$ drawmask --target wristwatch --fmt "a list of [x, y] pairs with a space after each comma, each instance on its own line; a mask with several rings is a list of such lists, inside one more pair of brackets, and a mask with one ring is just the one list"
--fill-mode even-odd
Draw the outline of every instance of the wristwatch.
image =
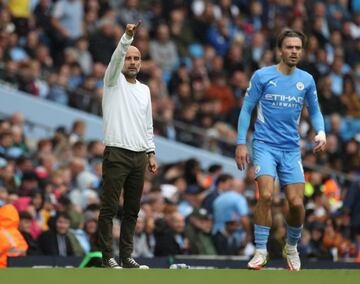
[[147, 153], [148, 156], [151, 154], [155, 155], [155, 151], [150, 151], [148, 152]]

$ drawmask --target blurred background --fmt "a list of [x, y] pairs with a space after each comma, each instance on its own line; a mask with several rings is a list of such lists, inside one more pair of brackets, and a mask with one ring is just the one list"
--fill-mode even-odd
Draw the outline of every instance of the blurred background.
[[[302, 257], [310, 260], [360, 261], [360, 0], [327, 0], [319, 1], [297, 0], [172, 0], [0, 0], [0, 227], [4, 227], [9, 216], [3, 208], [12, 203], [17, 211], [11, 217], [27, 243], [26, 255], [82, 256], [97, 250], [96, 233], [101, 189], [102, 161], [101, 99], [103, 94], [103, 78], [106, 67], [127, 23], [143, 22], [132, 43], [142, 52], [142, 68], [138, 78], [151, 89], [157, 158], [161, 167], [155, 176], [147, 175], [135, 237], [134, 258], [180, 255], [235, 255], [246, 259], [254, 253], [252, 224], [257, 192], [252, 164], [245, 172], [238, 171], [233, 160], [238, 116], [250, 77], [256, 69], [277, 63], [276, 36], [285, 27], [303, 31], [308, 37], [303, 60], [299, 67], [311, 73], [317, 84], [319, 101], [325, 118], [328, 146], [327, 152], [316, 156], [312, 152], [314, 132], [305, 109], [299, 127], [306, 182], [306, 222], [299, 248]], [[286, 232], [283, 216], [288, 207], [281, 189], [277, 184], [273, 205], [273, 226], [268, 246], [271, 259], [281, 258]], [[117, 255], [122, 208], [120, 201], [118, 215], [114, 220], [114, 251]], [[62, 236], [66, 246], [62, 248], [53, 236]]]

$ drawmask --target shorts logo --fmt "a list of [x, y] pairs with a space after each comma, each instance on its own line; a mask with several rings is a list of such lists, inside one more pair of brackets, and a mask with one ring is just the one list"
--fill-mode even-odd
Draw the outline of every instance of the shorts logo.
[[296, 84], [296, 88], [301, 91], [302, 90], [304, 89], [304, 83], [302, 82], [297, 82]]
[[256, 165], [255, 168], [255, 174], [258, 174], [260, 171], [261, 167], [258, 165]]

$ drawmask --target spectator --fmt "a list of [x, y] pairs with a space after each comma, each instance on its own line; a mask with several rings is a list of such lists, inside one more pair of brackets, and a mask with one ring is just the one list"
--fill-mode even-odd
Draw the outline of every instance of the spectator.
[[214, 5], [212, 2], [206, 1], [194, 1], [192, 5], [192, 12], [193, 12], [195, 16], [192, 20], [192, 24], [191, 25], [194, 31], [195, 38], [199, 39], [199, 41], [203, 44], [207, 43], [208, 37], [207, 32], [213, 23], [215, 19]]
[[146, 218], [144, 212], [140, 211], [138, 217], [137, 222], [135, 227], [134, 242], [134, 251], [133, 249], [132, 257], [136, 258], [139, 257], [153, 257], [154, 253], [153, 248], [150, 242], [149, 236], [146, 232], [145, 230], [146, 222]]
[[[8, 196], [8, 192], [5, 187], [0, 186], [0, 207], [1, 207], [7, 203]], [[5, 159], [1, 158], [0, 159], [0, 177], [1, 175], [1, 169], [6, 161]]]
[[75, 206], [79, 206], [80, 208], [85, 209], [88, 205], [93, 204], [99, 204], [99, 197], [98, 195], [92, 188], [97, 179], [96, 179], [95, 175], [89, 172], [83, 171], [77, 175], [77, 183], [78, 187], [75, 189], [73, 189], [69, 195], [69, 197], [71, 201]]
[[267, 47], [266, 44], [264, 35], [260, 32], [256, 32], [252, 37], [252, 41], [251, 48], [248, 48], [245, 52], [245, 58], [246, 56], [248, 62], [250, 62], [255, 66], [259, 63], [265, 52]]
[[50, 78], [50, 90], [48, 95], [48, 99], [55, 102], [60, 103], [58, 104], [68, 105], [69, 101], [68, 92], [67, 94], [66, 88], [68, 80], [68, 78], [64, 76], [61, 75], [57, 76], [56, 74], [52, 74]]
[[315, 35], [318, 37], [319, 42], [327, 42], [327, 39], [329, 39], [330, 33], [328, 22], [326, 16], [326, 6], [323, 2], [319, 1], [318, 1], [314, 3], [313, 7], [314, 8], [310, 10], [313, 11], [313, 18], [315, 22], [312, 26], [313, 26]]
[[74, 255], [74, 251], [69, 238], [67, 235], [69, 231], [70, 225], [70, 218], [68, 214], [64, 212], [58, 213], [54, 219], [53, 227], [51, 226], [49, 231], [44, 232], [40, 235], [38, 240], [39, 244], [41, 250], [44, 255], [61, 256], [70, 256]]
[[347, 7], [343, 6], [343, 4], [342, 3], [335, 0], [328, 0], [327, 3], [327, 16], [330, 26], [331, 29], [337, 29], [341, 28], [341, 24], [348, 19], [349, 19], [350, 16], [347, 10]]
[[333, 61], [330, 75], [332, 80], [332, 92], [337, 96], [341, 96], [343, 92], [343, 76], [349, 72], [349, 66], [344, 63], [343, 57], [342, 55], [338, 55], [336, 56], [335, 56]]
[[7, 257], [12, 256], [10, 257], [22, 256], [26, 255], [26, 253], [28, 246], [26, 242], [21, 234], [18, 229], [19, 221], [19, 215], [15, 207], [10, 204], [0, 207], [0, 267], [2, 268], [7, 266]]
[[6, 62], [5, 60], [5, 65], [4, 70], [1, 75], [1, 79], [4, 80], [9, 83], [16, 87], [20, 86], [19, 85], [18, 78], [18, 74], [19, 64], [16, 62], [10, 59], [9, 58]]
[[[233, 43], [230, 47], [225, 57], [224, 66], [228, 73], [230, 75], [234, 74], [235, 71], [244, 70], [245, 68], [245, 63], [243, 51], [243, 47], [241, 43]], [[236, 97], [240, 97], [238, 94]]]
[[355, 85], [354, 79], [349, 75], [345, 75], [343, 82], [343, 93], [341, 97], [340, 96], [341, 101], [346, 107], [347, 111], [346, 112], [347, 115], [355, 118], [359, 118], [360, 116], [360, 101], [357, 96], [356, 94]]
[[90, 245], [90, 251], [98, 251], [99, 249], [97, 245], [97, 219], [93, 218], [88, 218], [90, 219], [85, 220], [84, 227], [84, 229], [83, 229], [86, 234], [88, 241]]
[[143, 12], [139, 7], [139, 1], [137, 0], [124, 0], [120, 7], [119, 6], [118, 20], [122, 26], [124, 26], [129, 23], [135, 23], [139, 21], [140, 19], [144, 19], [145, 20], [143, 24], [145, 28], [149, 28], [149, 24], [146, 20], [146, 18]]
[[36, 84], [34, 74], [33, 67], [30, 62], [23, 62], [20, 66], [21, 72], [20, 70], [19, 83], [19, 89], [23, 91], [31, 94], [34, 96], [39, 96], [40, 92], [39, 88]]
[[85, 133], [86, 129], [86, 125], [84, 121], [80, 120], [78, 120], [74, 122], [72, 126], [72, 130], [71, 130], [69, 139], [71, 144], [72, 144], [80, 140], [83, 140], [84, 138]]
[[5, 159], [5, 163], [4, 160], [0, 166], [0, 170], [1, 180], [0, 185], [3, 186], [9, 190], [14, 190], [14, 194], [15, 192], [17, 196], [18, 195], [18, 191], [15, 189], [17, 189], [19, 185], [19, 181], [16, 179], [15, 174], [15, 168], [13, 164], [12, 163], [8, 163]]
[[32, 31], [28, 33], [27, 36], [25, 47], [25, 50], [28, 55], [32, 58], [36, 57], [35, 56], [36, 49], [39, 44], [39, 36], [37, 32], [33, 31]]
[[217, 231], [213, 238], [214, 242], [217, 252], [218, 255], [239, 255], [240, 253], [240, 243], [237, 237], [236, 236], [236, 232], [238, 229], [238, 222], [231, 219], [231, 216], [230, 219], [227, 219], [224, 224], [223, 228]]
[[36, 6], [34, 10], [34, 14], [36, 23], [36, 25], [40, 30], [41, 35], [45, 40], [49, 40], [50, 35], [52, 30], [51, 25], [51, 0], [40, 0]]
[[216, 255], [216, 250], [211, 237], [212, 218], [204, 207], [193, 211], [189, 217], [189, 220], [185, 230], [185, 234], [188, 239], [189, 243], [189, 254], [212, 255]]
[[79, 64], [81, 68], [82, 73], [88, 76], [91, 72], [93, 64], [93, 59], [88, 49], [89, 45], [88, 39], [84, 37], [80, 37], [82, 38], [79, 38], [75, 45], [76, 49], [76, 57]]
[[223, 18], [218, 19], [215, 24], [208, 29], [207, 34], [207, 41], [210, 45], [214, 47], [217, 55], [224, 56], [227, 52], [233, 39], [234, 39], [236, 31], [234, 27], [227, 17], [223, 17]]
[[334, 219], [328, 219], [326, 223], [326, 225], [324, 233], [323, 244], [326, 249], [330, 251], [334, 259], [341, 259], [350, 255], [352, 249], [352, 243], [345, 239], [341, 232], [340, 234], [339, 228], [336, 224], [336, 223]]
[[7, 4], [13, 18], [13, 21], [16, 27], [16, 32], [21, 36], [26, 36], [28, 32], [29, 28], [29, 21], [31, 12], [30, 9], [30, 1], [28, 0], [9, 0]]
[[210, 76], [212, 82], [205, 94], [206, 97], [219, 100], [221, 103], [221, 113], [223, 114], [228, 113], [235, 104], [235, 99], [233, 94], [231, 90], [227, 85], [226, 78], [224, 74], [222, 73], [212, 73]]
[[114, 22], [109, 18], [103, 18], [99, 23], [99, 30], [90, 35], [89, 42], [89, 50], [92, 56], [93, 62], [100, 62], [104, 64], [108, 64], [114, 51], [116, 47], [115, 31], [114, 26]]
[[214, 202], [218, 196], [225, 192], [230, 191], [233, 186], [233, 177], [230, 175], [226, 174], [222, 174], [217, 177], [215, 184], [215, 187], [212, 192], [209, 192], [209, 193], [204, 199], [202, 203], [202, 207], [207, 210], [209, 214], [213, 214], [214, 208]]
[[324, 224], [317, 222], [315, 222], [311, 224], [310, 229], [310, 234], [309, 249], [307, 252], [307, 257], [315, 259], [327, 259], [331, 258], [331, 256], [329, 252], [327, 252], [323, 245], [324, 229]]
[[319, 101], [322, 107], [322, 112], [323, 110], [324, 115], [329, 115], [335, 112], [339, 113], [340, 114], [344, 114], [347, 108], [343, 105], [342, 101], [344, 101], [334, 94], [331, 88], [332, 84], [332, 81], [331, 76], [328, 75], [323, 77], [319, 80], [318, 88], [319, 90]]
[[175, 44], [178, 50], [179, 54], [181, 58], [189, 56], [188, 49], [194, 41], [194, 38], [193, 34], [192, 29], [186, 16], [186, 13], [184, 9], [174, 9], [170, 15], [170, 22], [169, 24], [171, 37]]
[[236, 191], [233, 187], [229, 187], [226, 192], [224, 192], [217, 197], [213, 202], [214, 222], [213, 232], [215, 235], [217, 231], [222, 230], [225, 226], [226, 220], [234, 221], [241, 224], [241, 228], [239, 232], [239, 241], [244, 240], [249, 238], [249, 229], [250, 231], [248, 215], [249, 214], [248, 209], [247, 201], [241, 193]]
[[235, 3], [231, 3], [234, 1], [224, 0], [220, 0], [218, 6], [217, 4], [214, 8], [214, 13], [216, 18], [219, 18], [223, 16], [227, 16], [228, 17], [233, 21], [240, 13], [238, 6], [239, 5], [235, 5]]
[[74, 41], [81, 37], [83, 34], [82, 20], [84, 11], [83, 3], [79, 0], [60, 0], [55, 3], [53, 8], [52, 19], [51, 21], [54, 28], [57, 32], [56, 34], [58, 43], [62, 42], [65, 46], [74, 44]]
[[40, 255], [41, 253], [38, 243], [32, 236], [30, 232], [31, 231], [32, 217], [29, 213], [24, 211], [19, 213], [20, 220], [19, 225], [19, 230], [22, 235], [24, 238], [28, 246], [28, 248], [26, 252], [26, 255]]
[[325, 49], [321, 48], [316, 51], [316, 58], [315, 67], [316, 71], [314, 75], [318, 76], [316, 77], [318, 80], [319, 76], [326, 76], [329, 72], [330, 74], [330, 68], [327, 62], [327, 54]]
[[73, 248], [75, 257], [76, 256], [83, 256], [89, 252], [91, 248], [90, 239], [86, 232], [85, 233], [84, 226], [85, 222], [83, 214], [76, 214], [79, 212], [73, 211], [68, 211], [69, 215], [71, 219], [71, 226], [69, 230], [68, 236], [70, 240], [71, 245]]
[[[151, 57], [160, 68], [165, 72], [164, 77], [165, 75], [169, 79], [170, 75], [178, 61], [178, 52], [175, 43], [171, 40], [168, 26], [165, 24], [161, 24], [157, 27], [156, 34], [156, 39], [150, 42], [150, 53]], [[168, 60], [163, 60], [165, 58]]]
[[[360, 189], [359, 184], [353, 184], [349, 189], [345, 198], [344, 203], [344, 207], [345, 211], [349, 213], [351, 220], [350, 225], [351, 223], [351, 231], [353, 238], [354, 236], [359, 245], [360, 239], [360, 198], [359, 200]], [[359, 257], [360, 255], [360, 249], [358, 246], [357, 256]]]
[[40, 73], [42, 76], [46, 76], [53, 71], [54, 64], [53, 59], [50, 54], [49, 49], [46, 45], [42, 44], [39, 44], [36, 50], [35, 58], [38, 63], [39, 63], [40, 67]]
[[184, 237], [185, 222], [184, 217], [179, 213], [175, 211], [170, 215], [163, 225], [165, 227], [162, 227], [155, 229], [155, 237], [156, 243], [154, 252], [155, 256], [169, 256], [174, 255], [183, 254], [187, 251], [188, 247], [188, 240]]
[[263, 19], [261, 16], [263, 13], [263, 5], [261, 1], [254, 1], [250, 3], [249, 11], [250, 9], [250, 14], [246, 22], [251, 26], [246, 28], [252, 32], [257, 32], [261, 30], [263, 26]]

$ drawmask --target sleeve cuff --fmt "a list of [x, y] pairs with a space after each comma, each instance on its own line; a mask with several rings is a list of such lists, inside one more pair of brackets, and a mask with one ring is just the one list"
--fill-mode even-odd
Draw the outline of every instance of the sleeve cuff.
[[317, 136], [321, 138], [322, 140], [326, 140], [326, 135], [325, 131], [321, 130], [322, 131], [318, 131]]

